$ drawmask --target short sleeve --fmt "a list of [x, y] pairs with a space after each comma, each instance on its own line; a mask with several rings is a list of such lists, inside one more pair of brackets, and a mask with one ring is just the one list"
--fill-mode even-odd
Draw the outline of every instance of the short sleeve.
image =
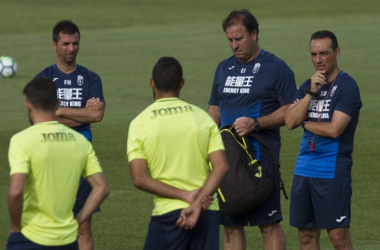
[[293, 72], [288, 66], [285, 62], [281, 61], [276, 76], [276, 93], [277, 99], [279, 102], [281, 106], [292, 102], [295, 94], [296, 92], [296, 86], [294, 74]]
[[220, 150], [224, 150], [224, 147], [223, 142], [221, 137], [219, 128], [218, 127], [215, 122], [210, 119], [210, 137], [208, 150], [208, 154], [212, 153], [212, 152]]
[[216, 70], [213, 83], [212, 89], [210, 97], [208, 104], [210, 105], [219, 106], [218, 88], [218, 73], [220, 68], [220, 64]]
[[87, 155], [87, 159], [86, 164], [83, 171], [82, 176], [85, 178], [89, 176], [97, 173], [101, 173], [102, 171], [99, 161], [91, 144], [92, 143], [90, 143], [86, 141], [88, 144], [89, 145]]
[[29, 151], [26, 147], [19, 136], [16, 135], [11, 138], [8, 156], [9, 160], [10, 168], [10, 175], [17, 173], [23, 173], [28, 174], [30, 170], [30, 157], [28, 151]]
[[89, 92], [89, 96], [92, 97], [99, 98], [101, 102], [105, 102], [105, 100], [103, 94], [102, 82], [100, 76], [97, 74], [93, 72], [91, 73], [93, 74], [92, 77]]
[[352, 117], [359, 111], [362, 106], [359, 89], [355, 81], [346, 81], [341, 89], [341, 90], [338, 94], [338, 102], [337, 102], [335, 110], [338, 110], [346, 114], [351, 117]]
[[129, 129], [127, 143], [127, 157], [129, 162], [130, 162], [135, 159], [146, 159], [146, 156], [143, 150], [143, 144], [139, 133], [137, 129], [136, 121], [135, 120], [131, 122]]

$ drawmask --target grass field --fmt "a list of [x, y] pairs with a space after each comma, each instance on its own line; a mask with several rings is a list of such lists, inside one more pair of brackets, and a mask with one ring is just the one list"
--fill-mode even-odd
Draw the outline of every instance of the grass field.
[[[181, 94], [181, 98], [206, 109], [215, 69], [218, 63], [231, 55], [225, 36], [221, 28], [221, 21], [233, 9], [249, 8], [258, 19], [260, 26], [260, 46], [285, 60], [295, 73], [298, 86], [314, 73], [309, 54], [308, 43], [310, 35], [316, 30], [329, 29], [337, 35], [341, 51], [339, 62], [340, 68], [354, 77], [359, 84], [363, 105], [355, 138], [354, 153], [352, 215], [351, 233], [355, 249], [380, 249], [380, 237], [378, 228], [380, 224], [379, 207], [380, 174], [378, 150], [380, 146], [379, 113], [380, 108], [378, 78], [380, 49], [378, 45], [380, 20], [380, 2], [375, 0], [299, 1], [294, 0], [216, 1], [148, 0], [144, 1], [132, 0], [124, 1], [78, 0], [56, 1], [0, 0], [0, 54], [12, 56], [17, 60], [19, 67], [17, 77], [10, 79], [0, 79], [0, 207], [0, 248], [4, 249], [10, 226], [6, 203], [6, 195], [9, 183], [9, 169], [7, 155], [9, 141], [12, 135], [29, 126], [21, 92], [23, 87], [34, 75], [55, 62], [55, 54], [51, 47], [51, 29], [56, 22], [62, 19], [71, 19], [80, 26], [82, 37], [78, 62], [99, 74], [102, 78], [107, 107], [104, 119], [101, 123], [93, 125], [94, 146], [111, 187], [111, 193], [102, 207], [103, 211], [94, 216], [94, 233], [96, 248], [100, 250], [127, 249], [142, 249], [152, 207], [152, 196], [135, 189], [132, 184], [125, 155], [128, 126], [131, 120], [148, 105], [152, 102], [152, 95], [148, 83], [153, 65], [160, 56], [175, 56], [183, 65], [186, 84]], [[294, 163], [299, 149], [301, 130], [288, 131], [282, 128], [282, 139], [283, 145], [281, 153], [282, 173], [288, 192], [290, 192]], [[282, 200], [284, 220], [281, 224], [285, 231], [288, 249], [298, 249], [297, 231], [289, 226], [289, 201]], [[262, 249], [262, 240], [257, 228], [247, 228], [247, 249]], [[332, 249], [325, 231], [321, 237], [321, 249]]]

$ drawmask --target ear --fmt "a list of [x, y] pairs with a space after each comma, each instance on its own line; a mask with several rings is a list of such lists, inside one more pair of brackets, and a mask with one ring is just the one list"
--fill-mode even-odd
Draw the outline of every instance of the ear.
[[180, 83], [179, 89], [180, 91], [183, 87], [185, 83], [185, 79], [182, 79]]
[[57, 51], [57, 45], [55, 41], [52, 41], [52, 47], [54, 51]]
[[251, 35], [252, 40], [257, 41], [257, 30], [256, 29], [252, 31], [250, 35]]
[[152, 89], [155, 89], [156, 87], [153, 79], [151, 77], [149, 81], [149, 82]]
[[32, 107], [31, 103], [27, 100], [24, 102], [26, 108], [27, 108], [28, 111], [31, 111]]
[[340, 55], [340, 47], [337, 47], [336, 52], [335, 50], [336, 58], [337, 59], [338, 59]]

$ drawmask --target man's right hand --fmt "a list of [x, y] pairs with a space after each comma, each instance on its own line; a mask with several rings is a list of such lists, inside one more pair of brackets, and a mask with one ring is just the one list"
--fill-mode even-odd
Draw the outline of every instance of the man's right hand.
[[325, 71], [316, 71], [314, 75], [311, 78], [311, 88], [310, 90], [315, 93], [318, 93], [324, 84], [326, 84], [326, 80]]
[[99, 103], [100, 101], [100, 99], [98, 98], [93, 98], [95, 97], [88, 99], [86, 103], [86, 107], [91, 106], [93, 106]]

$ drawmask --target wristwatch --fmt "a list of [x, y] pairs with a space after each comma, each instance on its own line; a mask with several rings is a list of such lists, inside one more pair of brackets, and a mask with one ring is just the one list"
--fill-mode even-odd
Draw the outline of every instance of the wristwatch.
[[257, 118], [253, 118], [254, 122], [253, 129], [255, 131], [259, 131], [261, 127], [260, 123], [258, 122]]
[[318, 93], [316, 93], [312, 92], [310, 86], [305, 92], [305, 94], [309, 94], [312, 98], [315, 98], [316, 97]]
[[306, 121], [302, 121], [301, 125], [305, 130], [305, 125], [310, 121], [308, 120]]

